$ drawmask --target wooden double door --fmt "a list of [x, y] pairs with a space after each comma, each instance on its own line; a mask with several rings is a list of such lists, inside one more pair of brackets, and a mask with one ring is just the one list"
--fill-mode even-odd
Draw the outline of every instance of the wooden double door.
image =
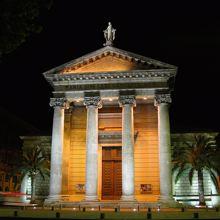
[[119, 200], [122, 194], [122, 174], [121, 151], [121, 147], [103, 147], [102, 150], [102, 199], [105, 200]]

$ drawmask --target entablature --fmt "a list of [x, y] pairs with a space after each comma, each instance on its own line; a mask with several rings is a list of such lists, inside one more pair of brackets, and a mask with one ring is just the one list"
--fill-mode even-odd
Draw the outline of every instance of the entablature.
[[49, 83], [51, 84], [55, 91], [65, 92], [68, 91], [78, 91], [83, 90], [87, 91], [92, 90], [96, 90], [129, 89], [139, 89], [144, 88], [153, 89], [151, 88], [157, 89], [161, 88], [165, 89], [169, 88], [172, 90], [173, 81], [174, 81], [176, 73], [175, 70], [151, 70], [149, 71], [140, 71], [118, 72], [95, 73], [73, 74], [68, 74], [62, 75], [58, 74], [52, 75], [47, 75], [46, 77]]

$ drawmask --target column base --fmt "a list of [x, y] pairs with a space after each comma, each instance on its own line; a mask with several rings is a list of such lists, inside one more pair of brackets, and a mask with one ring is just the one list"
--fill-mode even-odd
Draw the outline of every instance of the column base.
[[171, 196], [159, 196], [158, 201], [159, 204], [157, 205], [160, 205], [162, 207], [182, 207], [182, 205], [180, 203], [176, 202], [174, 198]]
[[122, 201], [127, 202], [131, 202], [136, 201], [135, 196], [133, 195], [122, 195], [120, 199]]
[[90, 196], [86, 195], [85, 198], [84, 202], [85, 201], [91, 202], [95, 201], [93, 202], [99, 201], [98, 196]]

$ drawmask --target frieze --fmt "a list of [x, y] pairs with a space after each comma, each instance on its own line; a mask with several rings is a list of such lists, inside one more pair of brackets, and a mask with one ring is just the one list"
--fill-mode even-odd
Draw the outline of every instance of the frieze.
[[102, 107], [102, 104], [100, 96], [93, 96], [89, 97], [84, 97], [84, 105], [86, 105], [86, 107], [93, 106], [100, 108]]
[[96, 90], [94, 91], [101, 90], [112, 90], [131, 89], [135, 89], [133, 90], [140, 89], [150, 89], [161, 88], [168, 89], [168, 87], [167, 82], [138, 82], [132, 83], [126, 82], [122, 83], [118, 82], [120, 83], [111, 83], [107, 84], [103, 83], [97, 84], [99, 83], [89, 84], [80, 84], [62, 85], [58, 85], [54, 86], [54, 89], [57, 91], [64, 91], [62, 92], [69, 91], [87, 91]]
[[60, 107], [68, 109], [69, 108], [69, 104], [66, 98], [50, 98], [50, 103], [48, 104], [52, 107]]
[[172, 102], [171, 95], [169, 94], [156, 94], [155, 97], [155, 104], [156, 106], [162, 103], [170, 104]]
[[136, 104], [135, 95], [122, 95], [124, 96], [119, 96], [119, 102], [120, 106], [122, 106], [128, 104], [136, 106]]

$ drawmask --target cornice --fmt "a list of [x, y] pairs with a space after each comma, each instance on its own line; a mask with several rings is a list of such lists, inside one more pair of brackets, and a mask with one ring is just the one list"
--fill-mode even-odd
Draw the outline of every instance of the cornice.
[[139, 80], [154, 80], [163, 79], [167, 80], [176, 76], [176, 71], [174, 70], [147, 70], [149, 71], [143, 70], [133, 70], [135, 71], [119, 72], [104, 72], [92, 73], [70, 74], [50, 74], [45, 76], [48, 81], [53, 85], [58, 84], [78, 84], [80, 83], [84, 84], [97, 83], [102, 83], [108, 80], [108, 82], [115, 81], [128, 80], [132, 83], [134, 81]]

